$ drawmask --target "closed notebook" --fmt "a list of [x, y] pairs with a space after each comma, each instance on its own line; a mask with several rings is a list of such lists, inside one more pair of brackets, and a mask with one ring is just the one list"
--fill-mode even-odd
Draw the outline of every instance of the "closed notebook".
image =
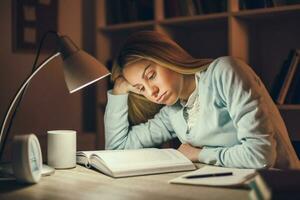
[[[184, 184], [196, 185], [213, 186], [235, 186], [242, 185], [252, 177], [255, 175], [255, 169], [247, 169], [229, 168], [213, 166], [205, 166], [197, 170], [183, 175], [169, 181], [169, 183]], [[218, 174], [221, 173], [232, 173], [232, 175], [224, 176], [219, 176], [213, 177], [215, 176], [200, 178], [194, 178], [190, 179], [186, 178], [186, 177], [194, 175], [203, 175]]]
[[81, 151], [77, 152], [77, 163], [83, 165], [87, 167], [93, 167], [103, 173], [110, 176], [115, 177], [121, 177], [141, 175], [161, 173], [183, 171], [194, 170], [196, 168], [192, 162], [181, 153], [174, 149], [166, 149], [146, 148], [148, 149], [126, 150], [111, 150], [89, 151]]

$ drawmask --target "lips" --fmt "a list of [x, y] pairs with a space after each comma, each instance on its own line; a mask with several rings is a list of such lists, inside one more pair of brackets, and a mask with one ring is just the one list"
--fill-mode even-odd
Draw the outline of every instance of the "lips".
[[163, 93], [156, 101], [160, 103], [163, 99], [164, 101], [164, 97], [166, 96], [167, 91]]

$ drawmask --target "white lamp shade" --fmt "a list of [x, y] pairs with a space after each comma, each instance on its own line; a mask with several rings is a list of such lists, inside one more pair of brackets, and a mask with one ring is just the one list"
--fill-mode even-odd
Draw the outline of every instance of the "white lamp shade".
[[77, 91], [109, 75], [110, 75], [110, 73], [104, 65], [99, 62], [94, 58], [85, 52], [81, 50], [79, 50], [65, 59], [64, 61], [63, 59], [63, 66], [65, 79], [69, 92], [72, 93]]

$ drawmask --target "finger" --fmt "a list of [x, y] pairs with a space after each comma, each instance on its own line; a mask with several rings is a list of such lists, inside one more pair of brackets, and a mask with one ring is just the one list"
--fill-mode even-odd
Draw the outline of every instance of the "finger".
[[115, 80], [115, 82], [120, 83], [122, 83], [126, 81], [123, 76], [118, 76]]
[[129, 89], [130, 91], [136, 94], [142, 95], [141, 91], [136, 87], [134, 87], [131, 85], [130, 84]]

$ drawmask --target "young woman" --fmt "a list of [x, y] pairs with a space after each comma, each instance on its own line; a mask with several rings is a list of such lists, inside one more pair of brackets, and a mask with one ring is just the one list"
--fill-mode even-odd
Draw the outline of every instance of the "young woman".
[[230, 57], [221, 57], [214, 60], [208, 59], [195, 59], [185, 51], [177, 44], [165, 35], [152, 31], [145, 31], [136, 33], [129, 37], [120, 51], [113, 67], [114, 88], [108, 92], [108, 101], [105, 113], [105, 132], [107, 149], [127, 149], [155, 147], [173, 138], [178, 137], [182, 144], [178, 149], [192, 161], [228, 167], [247, 168], [263, 168], [267, 167], [288, 168], [298, 168], [299, 164], [297, 157], [289, 139], [285, 125], [277, 109], [261, 81], [250, 67], [240, 60]]

